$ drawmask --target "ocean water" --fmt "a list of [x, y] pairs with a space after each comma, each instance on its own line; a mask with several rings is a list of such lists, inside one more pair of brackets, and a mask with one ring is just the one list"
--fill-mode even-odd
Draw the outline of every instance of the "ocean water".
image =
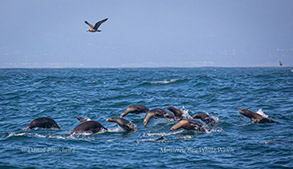
[[[292, 168], [293, 164], [293, 69], [289, 67], [277, 67], [275, 68], [151, 68], [63, 69], [0, 69], [0, 168]], [[147, 127], [143, 126], [144, 114], [129, 114], [125, 118], [137, 125], [138, 130], [131, 132], [125, 132], [115, 123], [109, 123], [104, 120], [110, 117], [119, 117], [122, 111], [130, 104], [143, 104], [150, 108], [162, 108], [166, 110], [166, 106], [174, 106], [191, 115], [198, 113], [208, 113], [220, 121], [214, 126], [208, 126], [209, 133], [200, 133], [182, 130], [169, 131], [176, 122], [172, 120], [162, 119], [151, 119]], [[110, 130], [105, 132], [92, 135], [70, 135], [71, 130], [80, 123], [74, 118], [78, 116], [85, 117], [99, 122]], [[239, 114], [237, 109], [248, 109], [255, 112], [261, 109], [266, 115], [279, 123], [265, 124], [252, 124], [249, 119]], [[41, 129], [25, 130], [24, 128], [34, 119], [40, 117], [49, 117], [54, 119], [62, 129], [61, 130]], [[156, 140], [162, 136], [164, 140]]]

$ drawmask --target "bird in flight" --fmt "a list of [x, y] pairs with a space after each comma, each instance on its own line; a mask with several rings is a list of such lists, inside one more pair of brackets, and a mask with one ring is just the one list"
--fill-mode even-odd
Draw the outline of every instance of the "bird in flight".
[[87, 32], [101, 32], [101, 30], [98, 30], [98, 29], [102, 23], [103, 23], [109, 19], [107, 18], [105, 19], [104, 19], [96, 23], [95, 26], [92, 25], [86, 21], [84, 22], [89, 26], [89, 30], [88, 28]]

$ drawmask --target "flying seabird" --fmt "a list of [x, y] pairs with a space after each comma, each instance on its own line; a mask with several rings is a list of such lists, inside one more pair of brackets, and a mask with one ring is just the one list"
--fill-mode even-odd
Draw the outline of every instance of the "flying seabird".
[[91, 32], [101, 32], [101, 30], [98, 30], [98, 29], [102, 23], [103, 23], [109, 19], [107, 18], [105, 19], [104, 19], [96, 23], [95, 26], [92, 25], [86, 21], [85, 22], [90, 28], [86, 31], [89, 32], [87, 31]]

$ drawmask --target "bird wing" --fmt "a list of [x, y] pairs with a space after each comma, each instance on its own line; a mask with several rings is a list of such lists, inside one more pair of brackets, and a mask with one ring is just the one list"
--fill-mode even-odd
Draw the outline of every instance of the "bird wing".
[[93, 29], [97, 30], [101, 24], [108, 20], [108, 18], [102, 20], [98, 22], [97, 22], [93, 28]]
[[85, 22], [92, 30], [93, 28], [93, 26], [86, 21]]

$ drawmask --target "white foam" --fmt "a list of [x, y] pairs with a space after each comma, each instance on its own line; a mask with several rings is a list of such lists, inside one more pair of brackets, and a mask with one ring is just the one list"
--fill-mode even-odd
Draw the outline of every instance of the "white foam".
[[108, 131], [107, 129], [101, 129], [99, 132], [95, 133], [90, 132], [86, 131], [83, 131], [72, 134], [70, 135], [83, 135], [88, 136], [86, 135], [100, 134], [104, 133]]
[[40, 84], [41, 82], [39, 80], [38, 82], [34, 82], [33, 85]]
[[[81, 117], [81, 119], [80, 120], [78, 119], [80, 122], [87, 122], [87, 121], [92, 121], [93, 120], [87, 117]], [[81, 120], [81, 121], [80, 121]]]
[[259, 109], [256, 113], [260, 115], [265, 118], [268, 118], [268, 115], [265, 114], [262, 110], [263, 109]]
[[93, 120], [87, 117], [83, 118], [85, 121], [82, 122], [91, 121]]
[[35, 135], [33, 136], [44, 138], [49, 137], [49, 136], [38, 134], [36, 133], [32, 135]]
[[86, 117], [85, 120], [88, 121], [92, 121], [92, 119]]
[[159, 138], [148, 138], [150, 139], [146, 139], [136, 140], [136, 143], [147, 142], [170, 142], [165, 139], [159, 140], [157, 139]]
[[189, 140], [193, 138], [192, 136], [188, 135], [184, 136], [178, 137], [178, 139]]
[[105, 141], [109, 142], [113, 142], [117, 140], [115, 139], [110, 139]]
[[109, 128], [108, 127], [107, 132], [119, 132], [124, 131], [121, 127], [117, 127], [115, 128]]
[[17, 136], [15, 137], [20, 136], [34, 136], [44, 138], [49, 136], [39, 134], [37, 133], [9, 133], [8, 137], [10, 137]]
[[221, 128], [213, 128], [210, 130], [206, 130], [206, 133], [209, 133], [207, 134], [215, 132], [220, 132], [225, 131]]
[[76, 135], [44, 135], [36, 133], [15, 133], [11, 132], [13, 133], [9, 133], [8, 138], [10, 137], [27, 136], [32, 136], [42, 138], [47, 138], [60, 139], [64, 139], [62, 140], [67, 139], [80, 140], [84, 140], [88, 141], [91, 140], [95, 140], [95, 138], [89, 137], [77, 137], [80, 135], [84, 136], [91, 135], [93, 134], [91, 133], [80, 133]]
[[36, 133], [16, 133], [18, 134], [14, 133], [9, 133], [8, 137], [19, 136], [33, 136], [43, 138], [53, 138], [62, 139], [66, 139], [66, 137], [64, 136], [58, 135], [60, 136], [48, 135], [44, 135]]
[[12, 133], [8, 133], [10, 134], [6, 137], [20, 136], [28, 135], [28, 133], [17, 133], [19, 134]]
[[89, 137], [77, 137], [73, 135], [69, 135], [71, 136], [61, 136], [62, 138], [60, 139], [68, 139], [77, 140], [88, 141], [95, 140], [95, 138]]
[[170, 79], [172, 80], [158, 81], [152, 81], [149, 83], [154, 84], [166, 84], [178, 81], [180, 79]]
[[166, 136], [174, 134], [182, 133], [184, 130], [180, 130], [173, 132], [169, 132], [165, 133], [167, 132], [157, 133], [144, 133], [143, 136]]
[[188, 112], [190, 111], [187, 109], [185, 109], [184, 105], [181, 109], [181, 110], [183, 114], [182, 115], [183, 119], [193, 119]]
[[85, 135], [83, 136], [93, 135], [93, 133], [89, 132], [79, 132], [72, 135]]

